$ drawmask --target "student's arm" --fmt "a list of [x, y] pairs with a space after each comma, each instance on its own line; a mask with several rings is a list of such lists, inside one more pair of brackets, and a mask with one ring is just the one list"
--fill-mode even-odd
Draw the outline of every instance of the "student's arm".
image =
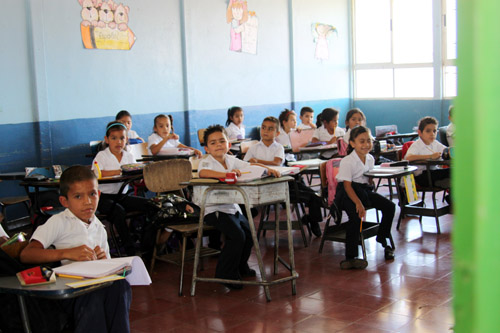
[[254, 165], [262, 167], [267, 169], [268, 173], [269, 174], [275, 177], [280, 177], [281, 175], [279, 171], [272, 168], [266, 166], [266, 165], [259, 163], [251, 163], [249, 164]]
[[200, 150], [187, 146], [183, 144], [179, 143], [178, 148], [187, 148], [193, 150], [195, 154], [198, 158], [201, 158], [202, 156], [202, 152]]
[[102, 177], [110, 177], [120, 175], [122, 174], [122, 171], [120, 170], [101, 170], [101, 173]]
[[160, 151], [164, 145], [170, 138], [171, 134], [169, 134], [166, 138], [162, 138], [162, 139], [159, 143], [155, 144], [153, 144], [150, 146], [150, 150], [153, 155], [157, 155]]
[[338, 137], [334, 135], [328, 142], [327, 140], [327, 144], [329, 144], [336, 143], [338, 138], [336, 138]]
[[60, 261], [66, 259], [76, 261], [82, 261], [95, 260], [98, 258], [93, 250], [86, 245], [82, 245], [77, 247], [65, 249], [44, 249], [43, 245], [38, 240], [32, 240], [20, 254], [20, 258], [21, 262], [31, 264], [39, 264]]
[[356, 212], [357, 212], [360, 219], [364, 217], [366, 213], [365, 208], [357, 195], [352, 187], [352, 183], [344, 180], [343, 182], [344, 184], [344, 188], [349, 198], [352, 200], [356, 207]]
[[405, 157], [405, 159], [411, 162], [412, 161], [420, 160], [433, 159], [437, 159], [441, 157], [441, 153], [440, 152], [436, 152], [431, 154], [425, 155], [408, 155], [408, 153]]
[[[202, 178], [225, 178], [226, 174], [226, 172], [221, 172], [208, 169], [204, 169], [199, 171], [199, 177]], [[236, 169], [231, 171], [234, 172], [239, 176], [241, 175], [241, 172], [238, 170]]]
[[251, 158], [247, 161], [254, 164], [258, 164], [274, 166], [280, 166], [282, 163], [282, 158], [278, 157], [275, 157], [274, 160], [270, 161], [262, 160], [255, 158]]

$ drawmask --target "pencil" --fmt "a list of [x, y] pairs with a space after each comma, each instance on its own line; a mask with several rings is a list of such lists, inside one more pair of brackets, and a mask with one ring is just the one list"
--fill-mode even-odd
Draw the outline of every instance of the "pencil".
[[427, 149], [433, 153], [435, 153], [432, 149], [427, 146], [425, 146], [426, 148]]
[[65, 278], [80, 279], [84, 279], [84, 277], [79, 276], [75, 276], [71, 275], [61, 274], [57, 273], [57, 276]]
[[241, 172], [241, 174], [249, 174], [252, 172], [248, 171], [246, 172]]

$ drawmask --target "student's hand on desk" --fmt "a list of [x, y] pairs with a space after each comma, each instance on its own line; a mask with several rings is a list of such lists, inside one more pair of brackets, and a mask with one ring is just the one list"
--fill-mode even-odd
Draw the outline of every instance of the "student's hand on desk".
[[94, 252], [97, 258], [97, 260], [103, 259], [107, 259], [106, 253], [98, 246], [97, 245], [94, 249]]
[[280, 177], [281, 175], [279, 171], [275, 169], [269, 168], [268, 169], [269, 174], [275, 177]]
[[198, 158], [201, 158], [202, 157], [202, 153], [201, 151], [197, 149], [193, 149], [195, 154]]
[[434, 159], [439, 159], [441, 156], [441, 152], [436, 152], [432, 154], [431, 153], [431, 158]]
[[237, 177], [241, 176], [241, 171], [237, 169], [234, 169], [230, 171], [237, 174], [236, 175]]
[[257, 159], [255, 158], [251, 158], [247, 161], [250, 163], [259, 163]]
[[336, 143], [338, 138], [335, 136], [333, 136], [332, 139], [327, 142], [327, 144], [329, 144]]
[[77, 261], [83, 261], [96, 260], [97, 258], [96, 254], [93, 249], [85, 245], [81, 245], [81, 246], [69, 249], [67, 249], [65, 255], [65, 259], [67, 259]]

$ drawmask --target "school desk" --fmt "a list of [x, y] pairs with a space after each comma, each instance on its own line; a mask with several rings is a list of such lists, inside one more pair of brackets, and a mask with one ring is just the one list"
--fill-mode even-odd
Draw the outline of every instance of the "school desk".
[[[286, 176], [278, 178], [270, 177], [246, 183], [239, 183], [232, 185], [221, 183], [210, 183], [190, 182], [189, 185], [193, 186], [193, 201], [201, 207], [196, 246], [191, 291], [191, 296], [195, 295], [196, 282], [200, 281], [264, 286], [267, 302], [271, 300], [269, 286], [290, 281], [292, 285], [292, 295], [296, 294], [296, 280], [299, 276], [295, 270], [294, 253], [290, 212], [290, 202], [288, 184], [293, 178]], [[209, 204], [230, 204], [228, 203], [244, 204], [246, 209], [255, 252], [258, 262], [260, 273], [260, 280], [253, 281], [241, 280], [233, 280], [203, 277], [198, 276], [197, 268], [199, 261], [203, 230], [205, 206]], [[254, 206], [275, 205], [275, 219], [279, 222], [279, 207], [284, 202], [286, 206], [289, 263], [279, 256], [279, 223], [276, 222], [274, 256], [274, 274], [278, 274], [278, 263], [283, 264], [291, 274], [285, 277], [269, 281], [266, 276], [254, 223], [250, 209]]]
[[0, 180], [23, 180], [25, 177], [25, 172], [23, 171], [21, 172], [14, 172], [0, 173]]
[[23, 327], [25, 332], [31, 332], [28, 313], [25, 300], [25, 297], [33, 297], [51, 299], [67, 299], [77, 297], [88, 293], [111, 285], [114, 282], [106, 282], [101, 284], [78, 288], [77, 289], [66, 286], [66, 283], [74, 282], [79, 280], [67, 278], [57, 277], [56, 283], [32, 286], [22, 286], [16, 276], [9, 276], [7, 277], [0, 277], [0, 293], [17, 295], [18, 300], [21, 313]]
[[[449, 204], [445, 204], [439, 207], [437, 206], [436, 199], [436, 193], [447, 190], [446, 189], [434, 186], [422, 188], [416, 190], [424, 193], [422, 199], [413, 203], [408, 203], [404, 201], [407, 204], [401, 205], [400, 213], [396, 229], [398, 230], [402, 219], [406, 215], [418, 215], [420, 223], [423, 216], [434, 217], [436, 222], [437, 233], [440, 234], [439, 217], [451, 213], [451, 208]], [[425, 166], [427, 170], [423, 171], [427, 174], [429, 184], [433, 184], [431, 177], [431, 169], [433, 166], [450, 167], [452, 161], [439, 159], [437, 160], [427, 159], [429, 160], [411, 161], [411, 165]], [[424, 196], [425, 192], [432, 192], [433, 207], [425, 207]]]
[[[399, 202], [402, 202], [403, 195], [401, 192], [399, 185], [401, 178], [412, 173], [417, 170], [417, 166], [407, 166], [405, 167], [382, 167], [384, 168], [376, 167], [369, 171], [364, 173], [364, 177], [365, 176], [376, 179], [386, 179], [388, 182], [390, 190], [390, 200], [394, 199], [393, 198], [393, 193], [392, 188], [393, 180], [395, 180], [396, 188], [397, 195]], [[391, 168], [394, 171], [390, 172]]]

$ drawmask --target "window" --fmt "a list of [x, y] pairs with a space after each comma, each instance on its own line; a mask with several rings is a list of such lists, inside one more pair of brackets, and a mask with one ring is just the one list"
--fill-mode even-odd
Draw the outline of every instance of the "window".
[[[454, 61], [456, 57], [456, 0], [442, 0], [442, 29], [434, 30], [441, 25], [435, 22], [439, 16], [434, 13], [436, 7], [433, 0], [353, 0], [353, 30], [354, 40], [353, 59], [355, 98], [430, 98], [451, 97], [456, 95], [456, 69]], [[440, 39], [443, 41], [441, 53], [435, 53], [435, 41]], [[436, 78], [436, 73], [442, 73], [443, 78]], [[442, 53], [442, 61], [438, 58]]]

